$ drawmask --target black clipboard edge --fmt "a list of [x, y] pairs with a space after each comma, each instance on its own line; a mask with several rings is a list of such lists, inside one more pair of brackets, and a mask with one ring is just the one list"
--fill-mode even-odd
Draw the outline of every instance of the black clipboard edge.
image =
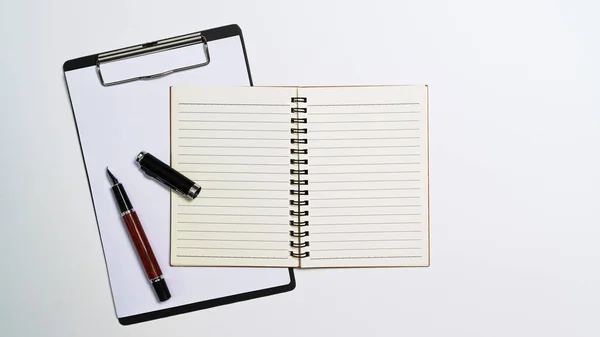
[[[125, 326], [168, 317], [191, 312], [264, 297], [292, 291], [296, 288], [295, 276], [292, 268], [288, 268], [290, 279], [289, 284], [242, 293], [188, 304], [140, 314], [118, 318], [119, 323]], [[254, 85], [250, 69], [248, 57], [241, 28], [236, 24], [232, 24], [202, 31], [208, 42], [221, 39], [239, 36], [245, 60], [250, 86]], [[96, 65], [99, 53], [69, 60], [63, 63], [63, 74], [68, 71], [75, 70]], [[92, 193], [91, 184], [85, 159], [83, 163], [97, 226], [98, 232], [100, 234], [100, 229], [98, 221], [97, 213]], [[71, 98], [68, 94], [81, 153], [83, 159], [84, 154], [79, 131]], [[68, 92], [68, 87], [65, 74], [63, 78]], [[104, 256], [105, 262], [105, 267], [108, 274], [108, 266], [106, 263], [106, 256]], [[102, 239], [100, 235], [101, 245], [102, 245]]]
[[154, 320], [167, 317], [215, 307], [249, 300], [268, 296], [286, 292], [293, 290], [296, 286], [295, 279], [292, 268], [289, 268], [290, 280], [291, 280], [290, 284], [243, 293], [208, 300], [189, 304], [141, 314], [119, 318], [120, 325], [129, 325], [146, 321]]

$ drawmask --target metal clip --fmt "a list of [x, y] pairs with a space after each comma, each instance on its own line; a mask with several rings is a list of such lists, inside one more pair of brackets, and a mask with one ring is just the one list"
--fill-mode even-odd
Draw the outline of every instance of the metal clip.
[[[96, 65], [96, 70], [100, 81], [103, 86], [111, 86], [141, 80], [148, 80], [162, 77], [176, 72], [183, 71], [208, 65], [211, 61], [206, 38], [200, 33], [193, 33], [187, 35], [143, 44], [136, 46], [117, 50], [99, 55]], [[101, 64], [150, 54], [170, 50], [195, 45], [203, 42], [206, 61], [201, 63], [195, 64], [188, 66], [177, 68], [158, 73], [109, 82], [104, 81], [100, 66]]]

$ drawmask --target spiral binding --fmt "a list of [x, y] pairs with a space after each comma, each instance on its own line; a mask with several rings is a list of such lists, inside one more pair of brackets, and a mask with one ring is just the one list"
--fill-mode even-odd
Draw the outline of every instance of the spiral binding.
[[296, 168], [290, 169], [290, 175], [294, 176], [290, 180], [290, 185], [294, 187], [290, 189], [290, 195], [295, 197], [290, 200], [290, 206], [294, 206], [290, 211], [290, 215], [293, 219], [289, 221], [289, 225], [294, 229], [289, 231], [289, 235], [293, 239], [289, 241], [291, 247], [297, 249], [290, 251], [290, 256], [301, 259], [310, 256], [310, 252], [297, 253], [298, 249], [310, 246], [310, 242], [306, 239], [309, 235], [307, 228], [310, 225], [308, 220], [300, 221], [301, 217], [309, 216], [309, 210], [302, 210], [302, 206], [309, 206], [309, 200], [303, 200], [303, 197], [308, 195], [308, 190], [303, 186], [307, 186], [310, 182], [304, 176], [308, 175], [308, 170], [302, 167], [308, 164], [308, 158], [302, 158], [302, 155], [308, 155], [308, 149], [301, 148], [301, 146], [308, 143], [308, 138], [300, 138], [308, 133], [308, 129], [298, 126], [307, 123], [307, 107], [299, 107], [300, 103], [307, 103], [307, 97], [292, 97], [290, 102], [295, 103], [291, 108], [291, 113], [295, 116], [290, 119], [293, 126], [290, 130], [292, 135], [290, 142], [294, 145], [289, 152], [293, 155], [297, 155], [296, 159], [290, 159], [290, 164]]

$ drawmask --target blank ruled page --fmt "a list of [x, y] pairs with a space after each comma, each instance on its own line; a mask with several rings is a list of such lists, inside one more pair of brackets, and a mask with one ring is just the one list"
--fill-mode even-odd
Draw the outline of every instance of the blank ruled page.
[[299, 89], [299, 96], [307, 97], [308, 113], [308, 164], [309, 216], [303, 220], [309, 220], [310, 256], [302, 259], [302, 267], [405, 266], [425, 266], [429, 265], [428, 153], [427, 86], [383, 86], [382, 87], [304, 88]]
[[243, 87], [225, 88], [209, 88], [178, 87], [172, 88], [171, 115], [171, 165], [198, 183], [203, 189], [193, 202], [176, 194], [172, 194], [172, 213], [171, 262], [177, 266], [297, 266], [297, 260], [289, 255], [289, 232], [290, 102], [292, 96], [296, 96], [296, 89]]

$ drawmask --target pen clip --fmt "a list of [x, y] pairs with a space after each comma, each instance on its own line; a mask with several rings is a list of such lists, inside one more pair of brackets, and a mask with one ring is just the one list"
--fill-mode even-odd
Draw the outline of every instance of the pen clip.
[[143, 166], [140, 167], [143, 172], [150, 177], [158, 181], [164, 185], [169, 187], [178, 194], [183, 195], [184, 195], [183, 191], [181, 191], [174, 186], [170, 184], [154, 173]]

